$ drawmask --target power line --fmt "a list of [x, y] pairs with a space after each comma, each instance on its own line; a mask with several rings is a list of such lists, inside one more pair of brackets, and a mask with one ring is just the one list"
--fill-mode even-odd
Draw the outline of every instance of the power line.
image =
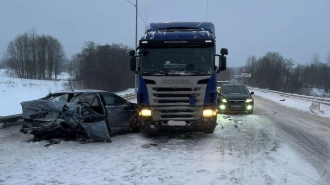
[[[146, 23], [140, 13], [138, 9], [137, 11], [144, 24], [145, 26], [146, 24]], [[136, 7], [136, 4], [133, 3], [128, 0], [126, 0], [126, 1], [135, 7]]]
[[125, 0], [128, 2], [134, 6], [136, 5], [134, 4], [128, 0]]
[[146, 26], [146, 23], [142, 17], [139, 11], [138, 12], [138, 13], [140, 17]]
[[146, 19], [146, 23], [148, 23], [147, 18], [147, 16], [146, 5], [144, 1], [145, 13]]

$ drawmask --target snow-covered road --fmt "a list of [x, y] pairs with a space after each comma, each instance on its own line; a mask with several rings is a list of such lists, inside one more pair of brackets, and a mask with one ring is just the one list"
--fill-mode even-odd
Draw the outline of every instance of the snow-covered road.
[[30, 140], [32, 136], [21, 134], [18, 126], [8, 128], [0, 130], [0, 184], [6, 185], [15, 184], [181, 184], [300, 184], [330, 184], [329, 166], [330, 142], [330, 126], [329, 119], [306, 113], [296, 109], [288, 108], [257, 96], [255, 96], [256, 105], [254, 115], [238, 114], [218, 115], [219, 124], [213, 134], [195, 133], [165, 133], [153, 138], [146, 138], [140, 133], [131, 133], [112, 137], [112, 143], [97, 143], [79, 144], [73, 141], [63, 141], [58, 144], [45, 147], [46, 141], [32, 143], [26, 141]]

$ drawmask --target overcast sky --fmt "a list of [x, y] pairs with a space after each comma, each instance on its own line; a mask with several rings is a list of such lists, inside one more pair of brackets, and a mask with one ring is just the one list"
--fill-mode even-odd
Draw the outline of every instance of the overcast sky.
[[[146, 23], [157, 22], [192, 21], [207, 21], [215, 23], [218, 54], [221, 47], [229, 48], [228, 67], [235, 67], [244, 66], [248, 57], [253, 56], [259, 57], [263, 56], [268, 52], [278, 52], [287, 59], [293, 59], [296, 63], [303, 64], [310, 63], [314, 54], [318, 54], [321, 62], [325, 62], [327, 54], [330, 50], [330, 0], [324, 0], [215, 0], [138, 0], [138, 8], [140, 15], [138, 19], [138, 39], [143, 35]], [[63, 46], [68, 58], [81, 51], [84, 42], [92, 41], [98, 44], [106, 44], [121, 43], [134, 48], [135, 42], [135, 0], [0, 0], [0, 60], [6, 51], [8, 43], [13, 40], [19, 35], [34, 29], [40, 35], [49, 35], [58, 39]]]

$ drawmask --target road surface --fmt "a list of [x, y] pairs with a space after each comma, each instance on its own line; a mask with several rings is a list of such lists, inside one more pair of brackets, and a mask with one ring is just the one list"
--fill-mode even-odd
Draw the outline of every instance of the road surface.
[[13, 184], [181, 184], [215, 184], [300, 184], [330, 184], [329, 162], [330, 150], [330, 120], [298, 110], [286, 107], [254, 95], [255, 101], [254, 114], [232, 114], [218, 115], [218, 126], [213, 134], [195, 133], [164, 133], [157, 137], [146, 138], [140, 133], [130, 133], [112, 137], [112, 143], [96, 143], [80, 144], [74, 141], [63, 141], [58, 144], [45, 147], [48, 141], [34, 142], [26, 142], [33, 137], [19, 133], [19, 127], [16, 126], [0, 130], [0, 184], [6, 185]]

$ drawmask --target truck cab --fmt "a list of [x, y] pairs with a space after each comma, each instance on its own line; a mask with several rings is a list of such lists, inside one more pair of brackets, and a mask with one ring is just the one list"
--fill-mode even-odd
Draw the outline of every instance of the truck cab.
[[[137, 51], [133, 50], [130, 53], [131, 58], [130, 62], [131, 70], [137, 74], [138, 79], [137, 102], [139, 106], [139, 117], [141, 129], [147, 134], [157, 132], [161, 130], [182, 130], [212, 133], [216, 126], [217, 107], [216, 106], [217, 93], [216, 76], [219, 72], [226, 69], [226, 56], [229, 51], [225, 48], [220, 49], [220, 54], [216, 54], [215, 31], [213, 23], [207, 22], [175, 22], [171, 23], [150, 23], [146, 28], [144, 36], [140, 39]], [[215, 57], [219, 57], [218, 61]]]

